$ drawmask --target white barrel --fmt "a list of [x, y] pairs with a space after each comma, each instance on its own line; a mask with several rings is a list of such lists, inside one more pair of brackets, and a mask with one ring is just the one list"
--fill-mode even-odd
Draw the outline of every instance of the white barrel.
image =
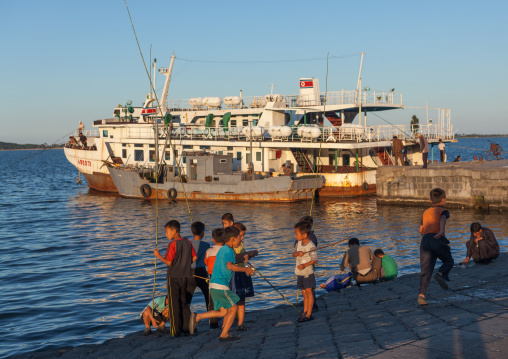
[[203, 105], [207, 107], [220, 107], [222, 102], [222, 99], [219, 97], [207, 97], [203, 98]]
[[297, 134], [301, 137], [306, 138], [310, 138], [315, 139], [320, 137], [321, 133], [320, 127], [316, 127], [312, 126], [310, 127], [299, 127], [297, 130]]
[[291, 127], [287, 126], [280, 126], [280, 129], [281, 137], [288, 137], [292, 135], [292, 131]]
[[273, 137], [280, 137], [280, 127], [282, 126], [272, 126], [268, 128], [268, 133]]
[[203, 104], [203, 99], [199, 97], [197, 98], [193, 98], [189, 99], [189, 104], [192, 106], [202, 106]]
[[241, 101], [240, 97], [236, 96], [228, 96], [224, 98], [224, 102], [226, 105], [233, 106], [239, 105], [241, 102]]
[[267, 100], [263, 98], [255, 98], [254, 100], [253, 98], [252, 105], [255, 107], [262, 107], [266, 106]]
[[[242, 128], [242, 134], [246, 136], [250, 136], [252, 132], [252, 135], [254, 137], [260, 137], [262, 134], [262, 129], [260, 126], [247, 126]], [[252, 131], [251, 128], [251, 127], [252, 127]]]

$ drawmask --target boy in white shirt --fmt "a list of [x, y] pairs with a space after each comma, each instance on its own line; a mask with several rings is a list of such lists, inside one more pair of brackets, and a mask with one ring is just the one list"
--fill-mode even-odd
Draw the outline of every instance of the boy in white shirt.
[[301, 316], [297, 321], [302, 322], [310, 321], [314, 319], [311, 315], [314, 302], [314, 294], [313, 294], [316, 284], [313, 265], [317, 263], [318, 258], [315, 249], [315, 245], [310, 241], [309, 236], [311, 229], [310, 223], [301, 221], [294, 226], [295, 236], [298, 242], [297, 243], [293, 255], [296, 259], [296, 264], [295, 273], [297, 276], [297, 288], [302, 290], [304, 301], [304, 311]]

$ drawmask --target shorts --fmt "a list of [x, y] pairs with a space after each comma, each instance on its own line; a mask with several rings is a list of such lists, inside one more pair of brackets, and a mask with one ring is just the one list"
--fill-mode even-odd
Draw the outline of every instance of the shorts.
[[297, 275], [297, 289], [308, 289], [310, 288], [315, 289], [316, 287], [316, 283], [314, 274], [313, 273], [306, 277]]
[[245, 297], [254, 297], [254, 291], [253, 287], [252, 278], [243, 272], [234, 272], [231, 283], [232, 292], [236, 293], [239, 297], [241, 301], [245, 301]]
[[229, 290], [223, 290], [210, 288], [210, 294], [212, 298], [214, 306], [214, 310], [218, 310], [222, 308], [228, 309], [235, 305], [241, 299], [236, 294]]

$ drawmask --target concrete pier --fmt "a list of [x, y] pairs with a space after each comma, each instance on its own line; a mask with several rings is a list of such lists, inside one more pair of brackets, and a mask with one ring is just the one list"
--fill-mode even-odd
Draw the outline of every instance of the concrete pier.
[[430, 164], [426, 170], [420, 167], [384, 166], [377, 169], [376, 181], [377, 185], [377, 201], [381, 204], [408, 205], [430, 205], [429, 193], [431, 189], [438, 187], [444, 189], [447, 195], [447, 208], [479, 208], [491, 210], [508, 211], [508, 160], [498, 160], [496, 161], [478, 161]]
[[[395, 358], [481, 358], [504, 359], [508, 350], [508, 300], [507, 273], [508, 254], [504, 253], [489, 265], [479, 265], [465, 269], [455, 266], [450, 275], [449, 290], [442, 290], [435, 281], [431, 282], [427, 294], [429, 305], [422, 307], [417, 305], [419, 274], [406, 275], [389, 282], [344, 289], [339, 293], [333, 292], [322, 295], [325, 291], [317, 289], [319, 311], [313, 314], [315, 320], [304, 323], [295, 322], [299, 314], [288, 304], [271, 309], [252, 311], [247, 308], [246, 323], [250, 330], [241, 333], [241, 339], [232, 343], [222, 343], [218, 342], [219, 330], [210, 330], [204, 321], [200, 323], [198, 335], [172, 339], [169, 334], [154, 333], [146, 337], [142, 335], [143, 325], [139, 324], [138, 332], [97, 345], [86, 345], [25, 354], [17, 357], [26, 359], [67, 358], [121, 358], [125, 359], [150, 358], [180, 358], [184, 359], [235, 358], [249, 359], [354, 358], [390, 359]], [[324, 282], [325, 278], [319, 278], [317, 283]]]

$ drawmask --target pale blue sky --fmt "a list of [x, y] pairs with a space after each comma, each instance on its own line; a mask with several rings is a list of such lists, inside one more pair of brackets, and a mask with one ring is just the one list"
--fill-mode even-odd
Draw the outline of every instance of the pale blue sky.
[[[328, 91], [355, 89], [361, 52], [365, 52], [362, 84], [376, 90], [388, 90], [393, 87], [402, 93], [405, 106], [451, 107], [453, 123], [460, 133], [508, 133], [508, 117], [503, 108], [506, 96], [508, 44], [508, 4], [504, 1], [250, 1], [186, 1], [128, 0], [129, 6], [144, 55], [148, 63], [150, 46], [159, 66], [167, 67], [173, 50], [177, 57], [196, 60], [229, 61], [259, 61], [322, 58], [329, 56], [354, 55], [330, 61]], [[0, 1], [0, 32], [2, 48], [0, 60], [0, 101], [2, 112], [0, 119], [0, 141], [24, 143], [51, 143], [75, 129], [80, 119], [89, 130], [94, 119], [112, 117], [113, 107], [130, 99], [139, 106], [150, 88], [134, 38], [124, 2], [120, 0], [45, 0]], [[263, 95], [270, 92], [270, 84], [275, 84], [275, 93], [297, 94], [299, 77], [319, 77], [321, 90], [325, 90], [326, 61], [236, 64], [188, 62], [176, 59], [169, 99], [184, 99], [192, 97], [237, 95], [240, 88], [245, 96]], [[394, 123], [408, 123], [413, 113], [424, 119], [424, 113], [406, 109], [381, 113], [382, 117]], [[160, 75], [156, 87], [161, 88], [163, 79]], [[371, 116], [369, 122], [382, 124]]]

